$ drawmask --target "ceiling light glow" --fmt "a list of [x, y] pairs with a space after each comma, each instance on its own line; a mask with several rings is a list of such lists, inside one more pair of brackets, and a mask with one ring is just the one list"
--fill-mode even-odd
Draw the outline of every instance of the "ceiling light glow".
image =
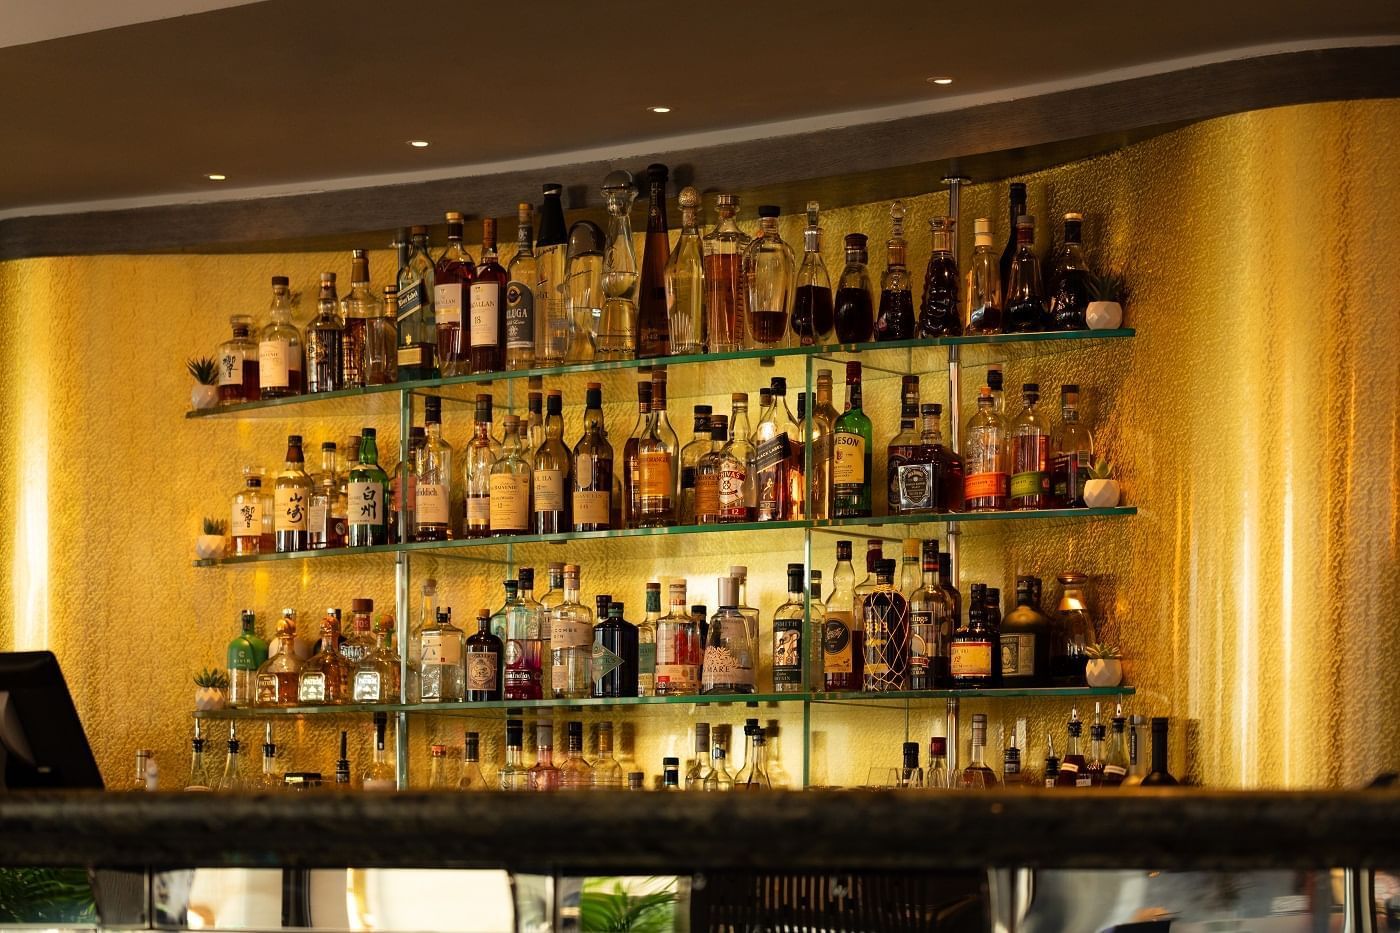
[[939, 76], [935, 76], [925, 79], [930, 83], [941, 86], [951, 85], [953, 81], [952, 77]]
[[222, 181], [226, 180], [226, 175], [218, 173], [213, 173], [207, 175], [208, 180], [215, 181]]
[[658, 114], [663, 114], [671, 112], [671, 108], [668, 106], [649, 106], [646, 110]]
[[415, 148], [426, 148], [430, 145], [429, 141], [423, 140], [409, 140], [408, 145]]

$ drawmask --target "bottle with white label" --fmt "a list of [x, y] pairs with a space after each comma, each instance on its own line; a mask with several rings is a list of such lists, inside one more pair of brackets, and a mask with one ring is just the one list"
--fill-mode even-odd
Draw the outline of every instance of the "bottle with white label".
[[441, 417], [441, 398], [429, 395], [425, 400], [425, 443], [415, 454], [413, 468], [415, 486], [414, 539], [420, 541], [441, 541], [451, 538], [451, 521], [453, 458], [453, 448], [442, 438]]
[[509, 277], [505, 268], [498, 262], [496, 221], [490, 217], [483, 219], [483, 256], [469, 289], [470, 337], [470, 365], [472, 373], [483, 373], [499, 371], [505, 369], [506, 293]]
[[718, 578], [719, 609], [711, 619], [706, 639], [701, 676], [701, 694], [746, 694], [755, 692], [755, 674], [756, 648], [749, 625], [749, 620], [739, 611], [740, 599], [740, 584], [738, 578], [731, 576]]
[[470, 293], [477, 272], [474, 260], [462, 244], [464, 219], [459, 212], [447, 212], [448, 244], [436, 261], [433, 282], [433, 303], [436, 328], [436, 351], [438, 367], [442, 376], [460, 375], [470, 371], [468, 346]]
[[575, 447], [571, 487], [573, 527], [575, 531], [593, 531], [610, 529], [611, 525], [613, 478], [613, 449], [607, 438], [602, 405], [602, 390], [600, 382], [587, 383], [582, 436]]
[[259, 397], [264, 400], [299, 395], [303, 392], [302, 369], [302, 345], [300, 332], [292, 322], [292, 305], [289, 289], [289, 279], [285, 276], [273, 276], [272, 280], [273, 298], [269, 313], [269, 322], [261, 331], [258, 346], [258, 363]]
[[546, 405], [545, 439], [533, 456], [533, 531], [538, 534], [554, 534], [571, 530], [571, 497], [566, 494], [572, 487], [573, 475], [571, 454], [563, 439], [562, 395], [559, 390], [549, 390]]
[[345, 543], [345, 516], [339, 487], [341, 479], [337, 472], [338, 450], [335, 442], [324, 442], [321, 446], [322, 470], [312, 476], [313, 485], [308, 515], [309, 545], [311, 549], [322, 549], [343, 547]]
[[451, 609], [438, 609], [434, 623], [423, 627], [420, 636], [420, 699], [422, 703], [459, 702], [464, 699], [465, 683], [465, 670], [463, 662], [466, 635], [451, 622]]
[[347, 503], [348, 545], [352, 547], [388, 544], [388, 505], [389, 487], [388, 476], [378, 463], [376, 429], [367, 427], [362, 429], [359, 461], [349, 470]]
[[261, 553], [264, 496], [262, 488], [262, 476], [250, 473], [244, 477], [243, 485], [232, 495], [229, 534], [232, 539], [234, 556], [249, 556]]
[[312, 480], [305, 471], [301, 435], [289, 435], [284, 469], [279, 473], [275, 482], [275, 507], [274, 528], [275, 546], [278, 553], [303, 551], [309, 549], [309, 534], [308, 530], [309, 510], [312, 493]]
[[533, 250], [532, 204], [520, 201], [518, 209], [517, 248], [508, 268], [505, 296], [505, 322], [504, 335], [506, 370], [530, 369], [535, 363], [535, 291], [539, 283], [539, 264]]
[[593, 613], [579, 601], [580, 569], [577, 564], [566, 564], [563, 575], [563, 601], [549, 612], [553, 696], [558, 699], [581, 699], [592, 696], [592, 677]]

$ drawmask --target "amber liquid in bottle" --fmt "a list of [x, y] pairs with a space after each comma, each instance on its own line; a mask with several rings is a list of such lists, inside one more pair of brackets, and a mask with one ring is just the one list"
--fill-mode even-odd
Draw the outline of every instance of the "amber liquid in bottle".
[[464, 371], [463, 364], [467, 355], [464, 334], [468, 320], [471, 284], [475, 279], [476, 268], [470, 257], [461, 247], [464, 220], [460, 214], [449, 213], [449, 245], [435, 265], [435, 286], [456, 286], [455, 310], [449, 311], [441, 294], [435, 295], [435, 301], [439, 306], [436, 313], [437, 355], [441, 375], [455, 375]]
[[742, 257], [739, 253], [704, 255], [702, 262], [707, 314], [713, 320], [717, 317], [727, 325], [726, 333], [737, 336], [737, 343], [742, 347], [744, 328], [743, 289], [739, 282]]
[[669, 353], [669, 315], [666, 303], [665, 284], [665, 270], [669, 260], [670, 250], [665, 203], [665, 194], [668, 170], [664, 164], [653, 164], [648, 167], [649, 197], [647, 230], [645, 235], [638, 301], [638, 358], [666, 357]]
[[506, 303], [505, 292], [509, 277], [506, 270], [497, 260], [496, 225], [494, 218], [485, 218], [483, 222], [483, 245], [482, 260], [469, 287], [471, 324], [470, 331], [470, 365], [473, 374], [504, 370], [504, 344]]

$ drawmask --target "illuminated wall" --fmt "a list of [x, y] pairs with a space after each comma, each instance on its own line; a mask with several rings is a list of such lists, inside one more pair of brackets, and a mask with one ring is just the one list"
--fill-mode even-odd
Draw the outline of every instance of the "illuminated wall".
[[[968, 534], [963, 583], [986, 579], [1008, 591], [1017, 572], [1087, 571], [1116, 620], [1104, 634], [1127, 649], [1135, 712], [1174, 716], [1176, 769], [1214, 786], [1351, 785], [1400, 762], [1394, 743], [1400, 696], [1390, 674], [1400, 660], [1391, 609], [1400, 579], [1400, 243], [1388, 232], [1400, 199], [1394, 140], [1400, 131], [1400, 101], [1300, 106], [1211, 120], [1111, 154], [1028, 177], [1041, 243], [1064, 210], [1084, 210], [1090, 251], [1099, 263], [1126, 264], [1133, 293], [1127, 320], [1142, 336], [1128, 344], [1006, 361], [1008, 388], [1036, 379], [1049, 399], [1063, 381], [1085, 384], [1090, 417], [1141, 515], [1131, 519]], [[317, 272], [349, 269], [345, 255], [298, 254], [281, 256], [119, 256], [0, 263], [0, 302], [9, 317], [0, 370], [6, 426], [0, 446], [6, 528], [0, 539], [0, 648], [50, 647], [59, 654], [108, 782], [125, 782], [135, 747], [155, 747], [170, 783], [184, 778], [193, 670], [220, 662], [241, 606], [256, 608], [266, 628], [281, 605], [297, 606], [307, 620], [360, 594], [392, 603], [392, 563], [383, 557], [298, 562], [219, 572], [190, 566], [200, 515], [224, 515], [242, 463], [276, 466], [289, 430], [306, 434], [310, 452], [371, 422], [396, 445], [397, 425], [388, 402], [368, 420], [349, 412], [289, 426], [283, 419], [185, 421], [189, 384], [182, 362], [224, 340], [230, 313], [265, 313], [268, 277], [283, 272], [303, 294], [299, 321], [310, 318]], [[644, 577], [686, 570], [702, 601], [713, 605], [713, 577], [732, 561], [749, 563], [765, 617], [782, 601], [783, 561], [800, 558], [800, 541], [745, 546], [741, 555], [711, 539], [537, 551], [529, 561], [581, 560], [586, 594], [611, 590], [640, 617]], [[939, 730], [939, 706], [925, 703], [911, 713], [829, 708], [814, 713], [813, 781], [851, 784], [872, 764], [892, 763], [905, 729], [919, 739]], [[443, 579], [459, 618], [498, 602], [499, 567], [437, 558], [417, 570]], [[826, 212], [825, 258], [834, 278], [842, 266], [840, 235], [854, 229], [870, 234], [873, 269], [882, 269], [888, 204]], [[686, 753], [690, 709], [637, 717], [637, 757], [652, 774], [662, 753]], [[319, 720], [280, 728], [291, 767], [331, 769], [334, 724]], [[1027, 717], [1032, 764], [1044, 756], [1044, 732], [1061, 736], [1068, 703], [986, 707], [998, 729]], [[918, 290], [929, 248], [927, 218], [946, 209], [945, 194], [909, 199], [910, 263]], [[962, 245], [970, 250], [971, 217], [990, 216], [1003, 236], [1006, 182], [975, 186], [964, 194]], [[624, 437], [633, 420], [626, 379], [607, 382], [612, 435]], [[463, 719], [418, 722], [413, 753], [424, 756], [429, 735], [460, 746]], [[801, 773], [800, 716], [760, 712], [783, 721], [784, 770]], [[893, 433], [894, 379], [874, 385], [877, 443]], [[468, 433], [468, 407], [448, 406], [448, 439], [459, 446]], [[734, 388], [756, 389], [772, 373], [752, 367], [733, 372]], [[704, 389], [673, 399], [672, 419], [688, 437], [688, 407]], [[499, 745], [499, 719], [479, 722], [488, 751]], [[830, 573], [830, 539], [817, 537], [815, 565]], [[348, 719], [362, 761], [368, 733], [363, 719]], [[784, 238], [800, 245], [801, 218], [785, 217]], [[740, 723], [743, 710], [701, 712], [716, 722]], [[939, 374], [926, 379], [926, 399], [945, 400]], [[383, 250], [371, 258], [377, 283], [390, 272]]]

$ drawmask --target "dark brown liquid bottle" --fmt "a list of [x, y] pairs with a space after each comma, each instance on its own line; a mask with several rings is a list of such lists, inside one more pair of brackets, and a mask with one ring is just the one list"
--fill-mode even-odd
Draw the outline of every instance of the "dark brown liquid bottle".
[[867, 265], [867, 238], [864, 234], [855, 233], [845, 236], [846, 266], [840, 278], [835, 298], [834, 323], [837, 340], [843, 343], [869, 342], [872, 338], [874, 322], [870, 280]]
[[650, 165], [647, 170], [649, 190], [648, 220], [645, 238], [638, 301], [638, 358], [664, 357], [669, 355], [669, 317], [666, 304], [665, 283], [665, 270], [669, 260], [670, 251], [665, 203], [665, 195], [668, 172], [667, 166], [658, 163]]
[[470, 285], [470, 326], [469, 330], [471, 371], [476, 374], [504, 370], [504, 346], [506, 302], [505, 291], [509, 278], [506, 269], [498, 262], [496, 222], [493, 218], [484, 218], [483, 223], [483, 245], [482, 260]]
[[1007, 241], [999, 262], [1001, 288], [1003, 297], [1007, 294], [1011, 265], [1016, 253], [1017, 244], [1016, 235], [1016, 227], [1018, 219], [1027, 212], [1027, 193], [1025, 183], [1014, 183], [1010, 184], [1010, 203]]
[[952, 254], [952, 218], [936, 217], [931, 220], [933, 248], [926, 270], [920, 312], [918, 333], [919, 337], [957, 336], [962, 332], [958, 304], [962, 285], [957, 263]]

